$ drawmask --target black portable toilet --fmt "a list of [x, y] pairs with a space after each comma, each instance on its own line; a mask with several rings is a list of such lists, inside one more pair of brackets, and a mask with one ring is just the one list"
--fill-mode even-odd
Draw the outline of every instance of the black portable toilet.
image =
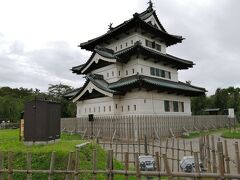
[[24, 112], [24, 138], [25, 144], [47, 144], [51, 142], [55, 142], [56, 140], [60, 138], [60, 128], [61, 108], [60, 103], [54, 102], [53, 101], [39, 100], [35, 99], [35, 100], [25, 103]]

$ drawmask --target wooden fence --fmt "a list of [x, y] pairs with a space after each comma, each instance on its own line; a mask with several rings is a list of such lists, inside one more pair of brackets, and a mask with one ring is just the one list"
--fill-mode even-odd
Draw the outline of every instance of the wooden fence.
[[204, 116], [169, 116], [147, 115], [134, 115], [130, 116], [108, 116], [94, 117], [94, 122], [89, 122], [87, 117], [79, 118], [61, 118], [61, 129], [69, 132], [82, 133], [85, 135], [89, 135], [93, 134], [94, 136], [99, 135], [104, 138], [111, 137], [114, 132], [116, 133], [115, 136], [127, 139], [143, 139], [145, 135], [148, 137], [153, 137], [154, 133], [160, 136], [170, 136], [173, 132], [176, 136], [180, 134], [186, 130], [205, 130], [215, 128], [225, 127], [229, 125], [229, 119], [225, 116], [220, 115], [216, 116], [212, 115]]
[[[216, 148], [210, 150], [210, 146], [208, 146], [208, 142], [207, 138], [200, 138], [200, 147], [199, 151], [193, 151], [193, 155], [196, 163], [195, 171], [191, 173], [182, 172], [181, 170], [172, 170], [169, 161], [168, 157], [168, 153], [164, 152], [155, 152], [155, 156], [156, 168], [154, 171], [140, 171], [139, 158], [138, 160], [139, 153], [134, 153], [134, 166], [129, 166], [129, 153], [124, 151], [124, 167], [116, 169], [113, 159], [114, 159], [114, 153], [112, 149], [107, 151], [106, 169], [97, 169], [97, 151], [93, 149], [92, 162], [92, 169], [82, 169], [79, 165], [81, 160], [79, 156], [81, 149], [74, 152], [70, 152], [68, 158], [66, 169], [59, 169], [55, 168], [55, 164], [56, 154], [52, 152], [49, 164], [49, 169], [41, 170], [32, 169], [32, 154], [27, 152], [25, 169], [13, 169], [13, 165], [14, 161], [13, 157], [13, 153], [9, 152], [7, 155], [7, 163], [4, 163], [4, 154], [0, 151], [0, 180], [3, 180], [5, 176], [10, 180], [13, 178], [14, 173], [22, 173], [27, 175], [27, 179], [30, 180], [32, 179], [32, 175], [37, 173], [43, 174], [47, 174], [49, 180], [53, 179], [54, 175], [59, 174], [63, 175], [64, 179], [68, 180], [73, 178], [76, 180], [80, 179], [84, 179], [85, 176], [91, 174], [90, 179], [99, 179], [99, 174], [104, 179], [103, 175], [109, 180], [117, 179], [120, 177], [124, 177], [125, 180], [127, 180], [132, 176], [139, 180], [144, 176], [148, 176], [155, 177], [159, 179], [164, 176], [165, 178], [172, 179], [175, 177], [202, 178], [229, 179], [240, 179], [240, 162], [239, 147], [238, 142], [234, 142], [235, 155], [234, 157], [236, 165], [236, 170], [230, 172], [228, 164], [230, 159], [226, 151], [223, 147], [223, 143], [220, 141], [217, 142]], [[199, 160], [205, 162], [203, 155], [209, 158], [206, 162], [207, 172], [201, 172], [198, 164]], [[213, 164], [209, 165], [209, 159], [213, 159]], [[212, 156], [210, 155], [212, 152]]]

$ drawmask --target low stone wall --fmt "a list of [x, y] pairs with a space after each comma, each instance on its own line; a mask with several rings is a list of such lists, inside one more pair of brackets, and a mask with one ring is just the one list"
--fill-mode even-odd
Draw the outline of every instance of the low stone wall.
[[115, 131], [115, 137], [127, 138], [138, 138], [143, 139], [145, 134], [149, 137], [158, 136], [170, 136], [172, 131], [176, 135], [182, 133], [184, 129], [187, 130], [206, 129], [219, 128], [228, 126], [229, 122], [228, 117], [224, 115], [220, 115], [188, 116], [168, 116], [146, 115], [133, 115], [129, 116], [104, 116], [94, 117], [93, 123], [89, 122], [87, 117], [79, 118], [61, 118], [61, 128], [62, 130], [78, 132], [84, 132], [86, 131], [85, 135], [91, 135], [91, 127], [93, 130], [93, 134], [96, 136], [100, 131], [100, 137], [111, 138]]

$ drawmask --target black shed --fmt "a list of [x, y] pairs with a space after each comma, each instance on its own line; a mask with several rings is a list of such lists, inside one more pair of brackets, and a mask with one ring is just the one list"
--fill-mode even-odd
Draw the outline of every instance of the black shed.
[[41, 100], [35, 100], [25, 103], [24, 112], [24, 141], [31, 142], [46, 142], [61, 138], [60, 137], [60, 128], [61, 108], [60, 103], [55, 102], [51, 101]]

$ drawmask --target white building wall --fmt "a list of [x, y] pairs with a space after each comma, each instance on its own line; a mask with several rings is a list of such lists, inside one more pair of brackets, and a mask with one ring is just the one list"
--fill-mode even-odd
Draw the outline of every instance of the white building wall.
[[[160, 45], [161, 45], [161, 53], [166, 54], [166, 44], [163, 42], [157, 39], [152, 38], [149, 36], [140, 34], [140, 33], [135, 32], [133, 33], [130, 34], [132, 35], [119, 37], [119, 40], [116, 40], [108, 45], [106, 47], [115, 51], [116, 52], [120, 51], [134, 45], [135, 42], [139, 41], [141, 42], [143, 46], [148, 48], [145, 43], [145, 40], [154, 41]], [[150, 48], [150, 49], [155, 50], [155, 49]], [[158, 50], [155, 51], [159, 52]]]
[[[190, 98], [185, 96], [181, 96], [172, 94], [158, 93], [154, 91], [146, 91], [142, 89], [140, 91], [136, 89], [131, 92], [129, 92], [124, 96], [115, 96], [114, 98], [106, 97], [98, 98], [87, 100], [77, 102], [77, 117], [86, 116], [91, 113], [97, 115], [120, 115], [141, 114], [147, 114], [170, 115], [191, 115], [191, 111]], [[164, 100], [184, 102], [184, 112], [165, 112], [164, 107]]]

